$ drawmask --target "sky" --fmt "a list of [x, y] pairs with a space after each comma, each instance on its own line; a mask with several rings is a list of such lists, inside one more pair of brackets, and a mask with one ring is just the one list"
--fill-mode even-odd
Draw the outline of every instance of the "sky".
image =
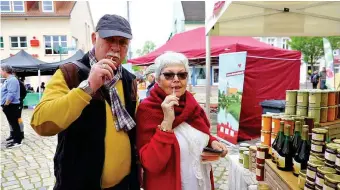
[[[152, 41], [156, 44], [156, 48], [166, 43], [171, 33], [173, 24], [173, 1], [146, 1], [136, 0], [130, 3], [130, 22], [132, 30], [133, 36], [131, 43], [131, 49], [133, 53], [133, 57], [138, 57], [135, 53], [137, 49], [141, 49], [143, 46], [145, 41]], [[101, 0], [97, 1], [90, 1], [90, 6], [93, 19], [95, 26], [102, 15], [106, 14], [117, 14], [127, 18], [127, 2], [118, 0], [119, 1], [106, 1]]]

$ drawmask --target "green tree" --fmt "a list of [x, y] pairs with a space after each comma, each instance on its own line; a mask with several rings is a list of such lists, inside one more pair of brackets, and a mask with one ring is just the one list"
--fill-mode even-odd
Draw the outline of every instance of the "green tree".
[[[293, 50], [297, 50], [302, 52], [304, 61], [309, 64], [311, 65], [312, 73], [314, 70], [314, 65], [320, 58], [324, 56], [323, 39], [322, 37], [291, 37], [291, 42], [290, 40], [289, 44]], [[331, 44], [333, 50], [338, 49], [340, 49], [340, 37], [328, 37], [329, 40]]]
[[137, 49], [136, 53], [137, 53], [138, 56], [142, 56], [147, 54], [153, 51], [154, 49], [155, 51], [156, 44], [155, 46], [154, 42], [150, 41], [146, 41], [144, 44], [143, 48], [141, 49]]

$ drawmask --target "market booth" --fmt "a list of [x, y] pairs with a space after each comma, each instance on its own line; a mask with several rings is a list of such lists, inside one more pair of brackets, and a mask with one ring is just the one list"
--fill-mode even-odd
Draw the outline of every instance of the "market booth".
[[[338, 91], [292, 91], [298, 87], [291, 89], [285, 85], [279, 96], [285, 96], [286, 104], [285, 113], [262, 116], [262, 121], [256, 121], [257, 128], [270, 130], [261, 139], [261, 143], [253, 147], [241, 147], [239, 159], [242, 164], [238, 164], [246, 167], [256, 174], [257, 181], [266, 181], [265, 185], [260, 183], [261, 189], [326, 189], [335, 189], [340, 188], [340, 169], [340, 152], [339, 145], [340, 131], [339, 108]], [[298, 2], [282, 1], [219, 1], [212, 5], [206, 2], [206, 37], [207, 43], [206, 66], [210, 68], [210, 41], [213, 36], [311, 36], [340, 36], [340, 2], [320, 1], [302, 1]], [[310, 147], [300, 154], [310, 156], [306, 159], [302, 155], [294, 158], [285, 155], [282, 151], [282, 147], [277, 151], [278, 146], [273, 141], [276, 137], [270, 138], [272, 131], [278, 132], [281, 120], [283, 131], [289, 136], [296, 131], [302, 131], [303, 136], [307, 136], [307, 141], [312, 144], [303, 147]], [[210, 86], [206, 85], [207, 94], [210, 90]], [[209, 99], [207, 98], [207, 104], [206, 108], [209, 109]], [[240, 130], [244, 127], [241, 123]], [[273, 162], [269, 157], [274, 157]], [[291, 79], [287, 77], [284, 81]], [[326, 96], [329, 102], [325, 101]], [[235, 183], [233, 180], [228, 183]]]

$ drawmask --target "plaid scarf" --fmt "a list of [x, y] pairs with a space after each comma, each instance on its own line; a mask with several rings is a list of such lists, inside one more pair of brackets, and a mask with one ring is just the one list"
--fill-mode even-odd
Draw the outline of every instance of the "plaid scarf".
[[[117, 82], [121, 79], [122, 75], [122, 67], [120, 64], [117, 69], [117, 73], [116, 73], [111, 81], [105, 83], [105, 87], [110, 90], [109, 91], [111, 103], [111, 107], [113, 116], [117, 118], [117, 120], [115, 123], [116, 130], [119, 131], [121, 130], [128, 131], [135, 127], [136, 124], [125, 108], [122, 104], [117, 91], [116, 87]], [[96, 62], [97, 64], [97, 61], [95, 57], [95, 52], [94, 47], [93, 49], [89, 51], [89, 57], [91, 68]]]

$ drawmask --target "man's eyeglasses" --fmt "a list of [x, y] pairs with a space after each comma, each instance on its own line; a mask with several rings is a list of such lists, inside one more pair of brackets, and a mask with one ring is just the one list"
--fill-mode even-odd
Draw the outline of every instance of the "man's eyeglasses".
[[187, 79], [188, 73], [189, 72], [184, 72], [174, 73], [170, 72], [166, 72], [161, 74], [165, 77], [166, 80], [173, 80], [176, 74], [176, 76], [177, 76], [179, 80], [183, 80]]

